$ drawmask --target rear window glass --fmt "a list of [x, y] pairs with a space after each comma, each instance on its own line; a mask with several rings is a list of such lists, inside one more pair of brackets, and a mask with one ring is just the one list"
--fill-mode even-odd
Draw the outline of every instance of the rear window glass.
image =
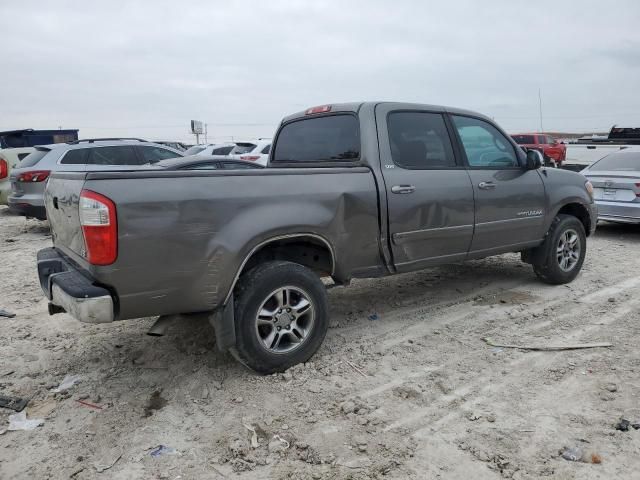
[[17, 156], [19, 161], [21, 161], [29, 155], [29, 153], [19, 153]]
[[357, 118], [351, 115], [334, 115], [322, 117], [311, 118], [293, 122], [284, 126], [280, 132], [274, 148], [273, 162], [317, 162], [346, 161], [358, 159], [360, 155], [359, 127]]
[[512, 135], [513, 140], [517, 143], [523, 145], [531, 145], [536, 144], [535, 139], [533, 135]]
[[194, 155], [199, 153], [203, 151], [207, 147], [203, 146], [195, 146], [191, 147], [184, 152], [185, 156], [188, 155]]
[[223, 146], [225, 147], [220, 147], [212, 149], [212, 155], [229, 155], [234, 148], [234, 146]]
[[82, 164], [87, 164], [87, 157], [88, 149], [76, 149], [67, 151], [60, 162], [62, 164], [73, 164], [77, 165]]
[[262, 149], [261, 153], [264, 154], [269, 154], [271, 149], [271, 144], [268, 145]]
[[616, 153], [603, 158], [594, 164], [588, 169], [591, 171], [640, 171], [640, 153]]
[[36, 150], [25, 157], [19, 164], [18, 168], [22, 168], [31, 167], [35, 165], [45, 156], [51, 151], [49, 150]]
[[238, 143], [233, 149], [230, 154], [242, 154], [249, 153], [254, 149], [255, 149], [257, 145], [256, 144], [248, 143]]

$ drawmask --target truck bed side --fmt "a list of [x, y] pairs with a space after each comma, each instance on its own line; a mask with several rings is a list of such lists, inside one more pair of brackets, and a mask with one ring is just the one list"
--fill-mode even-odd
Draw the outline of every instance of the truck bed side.
[[[115, 291], [119, 302], [117, 318], [121, 319], [164, 314], [211, 310], [225, 302], [239, 270], [249, 255], [271, 239], [307, 234], [328, 245], [334, 256], [330, 273], [338, 281], [383, 270], [380, 257], [378, 195], [373, 175], [367, 167], [344, 168], [308, 168], [231, 171], [214, 171], [106, 172], [82, 174], [56, 174], [50, 180], [46, 196], [56, 247], [87, 271], [97, 283]], [[86, 261], [81, 230], [78, 219], [78, 199], [82, 189], [92, 190], [116, 202], [118, 233], [118, 258], [111, 266], [93, 266]]]

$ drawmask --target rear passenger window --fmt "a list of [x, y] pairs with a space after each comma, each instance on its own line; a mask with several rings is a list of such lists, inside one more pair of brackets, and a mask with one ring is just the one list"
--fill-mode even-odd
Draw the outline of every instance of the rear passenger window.
[[87, 163], [87, 159], [88, 149], [84, 148], [85, 149], [76, 149], [67, 151], [60, 162], [62, 164], [83, 165]]
[[214, 148], [212, 151], [212, 155], [229, 155], [234, 148], [234, 146], [223, 146], [225, 147]]
[[433, 169], [455, 167], [456, 163], [450, 140], [442, 114], [419, 112], [394, 112], [388, 115], [388, 128], [392, 157], [395, 164], [406, 169]]
[[141, 163], [138, 159], [132, 146], [111, 146], [109, 147], [97, 147], [92, 149], [88, 164], [96, 165], [141, 165]]
[[268, 145], [262, 149], [261, 154], [269, 154], [271, 149], [271, 144]]
[[360, 153], [359, 127], [357, 118], [352, 115], [333, 115], [322, 117], [310, 118], [292, 122], [286, 125], [281, 129], [276, 143], [272, 162], [276, 163], [293, 162], [329, 162], [358, 160]]

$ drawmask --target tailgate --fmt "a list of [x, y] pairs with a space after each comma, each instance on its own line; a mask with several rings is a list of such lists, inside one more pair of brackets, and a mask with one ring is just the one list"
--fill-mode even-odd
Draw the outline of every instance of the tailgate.
[[79, 217], [79, 199], [85, 181], [86, 173], [82, 172], [72, 173], [54, 173], [49, 179], [45, 192], [44, 199], [48, 217], [51, 227], [53, 242], [55, 247], [76, 258], [85, 256], [85, 244]]

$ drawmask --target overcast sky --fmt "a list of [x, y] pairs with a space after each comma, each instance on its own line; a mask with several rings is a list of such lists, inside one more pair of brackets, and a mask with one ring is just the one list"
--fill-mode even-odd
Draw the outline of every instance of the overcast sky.
[[476, 110], [495, 118], [508, 131], [539, 130], [538, 94], [541, 90], [544, 129], [570, 131], [607, 130], [612, 124], [640, 126], [640, 1], [474, 1], [330, 0], [219, 1], [39, 1], [1, 0], [0, 9], [0, 129], [35, 128], [80, 128], [81, 137], [124, 135], [155, 139], [193, 140], [188, 131], [189, 120], [196, 119], [209, 123], [209, 141], [272, 135], [282, 116], [314, 105], [355, 100], [394, 100], [449, 105]]

